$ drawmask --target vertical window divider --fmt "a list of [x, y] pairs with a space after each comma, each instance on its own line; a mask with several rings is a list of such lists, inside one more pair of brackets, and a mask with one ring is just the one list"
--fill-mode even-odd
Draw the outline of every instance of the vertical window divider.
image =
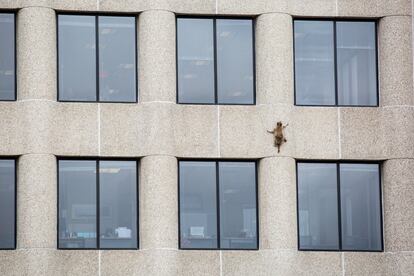
[[95, 32], [96, 38], [95, 36], [96, 49], [95, 54], [96, 52], [96, 100], [99, 104], [100, 101], [99, 92], [99, 75], [100, 77], [99, 68], [99, 20], [98, 16], [95, 16]]
[[217, 29], [216, 24], [217, 20], [215, 17], [213, 20], [213, 49], [214, 55], [213, 53], [214, 65], [214, 92], [215, 104], [218, 104], [218, 95], [217, 86], [218, 88], [217, 79], [218, 78], [217, 71]]
[[99, 186], [100, 166], [100, 161], [98, 160], [96, 160], [96, 172], [97, 170], [96, 177], [96, 235], [97, 233], [96, 242], [97, 248], [99, 251], [100, 247], [100, 201], [100, 191]]
[[338, 210], [337, 208], [338, 214], [338, 240], [339, 250], [342, 250], [342, 227], [341, 208], [341, 202], [340, 183], [340, 163], [338, 163], [336, 164], [337, 170], [337, 198]]
[[334, 20], [333, 23], [333, 38], [334, 56], [334, 70], [335, 88], [335, 104], [337, 107], [339, 102], [338, 97], [338, 82], [337, 57], [337, 45], [336, 20]]
[[221, 249], [221, 237], [220, 233], [221, 229], [220, 224], [220, 208], [219, 183], [219, 162], [216, 161], [215, 163], [216, 169], [216, 198], [217, 222], [217, 248], [220, 249]]

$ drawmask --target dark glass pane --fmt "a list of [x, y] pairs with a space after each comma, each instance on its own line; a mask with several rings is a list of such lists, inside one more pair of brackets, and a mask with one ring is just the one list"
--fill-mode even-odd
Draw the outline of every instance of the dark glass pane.
[[336, 164], [316, 163], [298, 163], [297, 167], [298, 177], [298, 194], [299, 216], [299, 249], [321, 249], [326, 250], [339, 249], [338, 215], [337, 186], [337, 169]]
[[189, 162], [180, 162], [180, 221], [181, 243], [181, 248], [217, 248], [217, 217], [216, 194], [216, 166], [215, 162]]
[[14, 14], [0, 14], [0, 100], [15, 100], [15, 47]]
[[15, 160], [0, 160], [0, 249], [11, 249], [15, 247]]
[[242, 249], [253, 249], [257, 248], [257, 230], [256, 203], [256, 180], [255, 163], [251, 162], [219, 162], [220, 215], [220, 244], [221, 248]]
[[335, 105], [335, 84], [334, 51], [334, 43], [333, 22], [327, 21], [302, 21], [298, 20], [294, 22], [295, 50], [295, 82], [296, 104], [301, 105]]
[[95, 16], [58, 15], [59, 65], [59, 100], [78, 101], [96, 101], [96, 47]]
[[253, 82], [254, 80], [253, 73], [253, 27], [252, 20], [217, 19], [216, 23], [217, 51], [217, 69], [218, 103], [243, 104], [254, 104]]
[[96, 248], [97, 244], [96, 240], [97, 235], [96, 206], [96, 161], [88, 161], [67, 160], [59, 162], [59, 248]]
[[381, 221], [380, 196], [379, 168], [378, 164], [340, 164], [340, 171], [341, 207], [342, 235], [342, 248], [345, 250], [381, 250], [382, 245], [381, 236]]
[[375, 22], [337, 22], [337, 55], [338, 77], [338, 100], [340, 105], [377, 105], [377, 82], [376, 59], [376, 45]]
[[136, 48], [135, 17], [98, 16], [99, 24], [99, 77], [100, 101], [132, 102], [136, 101]]
[[100, 248], [137, 248], [137, 172], [136, 161], [100, 161], [100, 174], [99, 179], [100, 203]]
[[178, 82], [178, 101], [181, 103], [215, 103], [214, 86], [214, 47], [213, 42], [214, 38], [213, 27], [213, 19], [195, 19], [179, 18], [177, 24]]

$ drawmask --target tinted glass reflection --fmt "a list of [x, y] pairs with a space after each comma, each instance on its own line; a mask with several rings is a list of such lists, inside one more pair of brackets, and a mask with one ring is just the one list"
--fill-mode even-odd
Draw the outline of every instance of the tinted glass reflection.
[[255, 163], [251, 162], [219, 162], [220, 211], [220, 248], [252, 249], [257, 248], [257, 242], [256, 191], [256, 180]]
[[213, 42], [214, 38], [213, 27], [213, 19], [197, 19], [181, 18], [177, 20], [177, 33], [178, 77], [178, 102], [183, 103], [215, 103], [214, 87], [215, 85], [214, 78], [214, 47]]
[[97, 244], [96, 239], [97, 235], [96, 222], [96, 192], [97, 188], [96, 177], [96, 161], [81, 161], [61, 160], [59, 163], [59, 248], [96, 248]]
[[339, 249], [338, 224], [337, 183], [337, 171], [336, 164], [312, 163], [298, 163], [297, 167], [298, 179], [299, 234], [299, 249]]
[[217, 227], [216, 184], [216, 167], [215, 162], [180, 162], [180, 221], [181, 243], [181, 248], [217, 248]]
[[136, 39], [135, 28], [135, 17], [131, 17], [99, 16], [99, 77], [100, 99], [102, 101], [132, 102], [136, 101], [136, 54], [135, 43]]
[[15, 100], [15, 47], [14, 14], [0, 14], [0, 100]]
[[345, 250], [381, 250], [382, 245], [381, 236], [381, 220], [380, 197], [379, 170], [378, 164], [340, 164], [341, 204], [342, 238], [342, 248]]
[[335, 105], [335, 78], [334, 55], [333, 22], [325, 21], [301, 21], [299, 20], [294, 22], [295, 48], [295, 82], [296, 104], [301, 105]]
[[341, 105], [377, 105], [377, 79], [376, 64], [376, 49], [375, 22], [336, 22], [337, 34], [337, 55], [338, 77], [338, 103]]
[[58, 15], [59, 67], [59, 100], [78, 101], [96, 101], [96, 47], [95, 16], [62, 15]]
[[100, 203], [100, 248], [137, 248], [137, 177], [136, 173], [137, 169], [135, 161], [100, 161], [99, 166], [100, 175], [99, 179]]
[[252, 20], [217, 19], [216, 24], [217, 50], [217, 90], [219, 103], [244, 104], [254, 104], [253, 82], [254, 80], [253, 73], [253, 27]]
[[0, 249], [11, 249], [15, 247], [15, 160], [0, 160]]

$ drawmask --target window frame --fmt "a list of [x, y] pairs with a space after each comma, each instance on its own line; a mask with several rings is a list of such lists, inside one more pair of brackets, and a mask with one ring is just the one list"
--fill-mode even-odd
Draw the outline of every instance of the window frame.
[[[248, 16], [230, 16], [188, 15], [177, 15], [175, 21], [175, 43], [176, 65], [176, 104], [185, 105], [225, 105], [248, 106], [252, 106], [256, 105], [256, 58], [255, 41], [256, 37], [255, 33], [256, 21], [256, 17]], [[183, 103], [179, 101], [179, 89], [178, 58], [178, 19], [209, 19], [213, 20], [213, 34], [214, 32], [213, 41], [214, 47], [213, 51], [214, 65], [214, 103]], [[253, 86], [253, 103], [219, 103], [218, 101], [217, 62], [217, 33], [216, 31], [217, 19], [236, 20], [252, 20], [252, 44]]]
[[[374, 18], [355, 18], [351, 19], [343, 18], [317, 18], [297, 17], [293, 17], [292, 21], [293, 47], [293, 78], [294, 102], [294, 106], [307, 107], [369, 107], [373, 108], [375, 107], [379, 107], [380, 100], [379, 83], [379, 49], [378, 24], [378, 19]], [[311, 104], [312, 105], [302, 104], [298, 104], [296, 100], [296, 60], [295, 47], [296, 43], [295, 38], [295, 21], [328, 21], [333, 23], [333, 32], [334, 62], [335, 100], [335, 104], [331, 105]], [[336, 28], [338, 22], [369, 22], [374, 23], [375, 27], [375, 59], [376, 81], [376, 105], [346, 105], [338, 104], [338, 66], [337, 59], [338, 61], [337, 49], [337, 26]]]
[[[258, 188], [258, 161], [253, 159], [221, 159], [207, 158], [203, 159], [197, 158], [177, 158], [177, 170], [178, 172], [177, 177], [177, 181], [178, 190], [177, 188], [178, 200], [178, 250], [204, 250], [213, 251], [217, 250], [228, 251], [234, 250], [235, 251], [258, 251], [260, 248], [260, 241], [259, 224], [260, 220], [259, 215]], [[181, 247], [181, 210], [180, 205], [181, 201], [180, 194], [180, 162], [215, 162], [216, 192], [216, 208], [217, 230], [217, 248], [189, 248]], [[255, 186], [256, 214], [256, 248], [221, 248], [220, 219], [220, 211], [219, 168], [219, 162], [231, 162], [250, 163], [254, 163], [255, 173]]]
[[[139, 201], [139, 160], [135, 158], [119, 157], [121, 158], [103, 157], [78, 157], [75, 156], [71, 157], [56, 157], [57, 171], [57, 213], [57, 250], [139, 250], [140, 248], [139, 222], [140, 216]], [[99, 173], [96, 174], [96, 237], [96, 247], [88, 248], [64, 248], [59, 246], [59, 232], [60, 228], [59, 221], [59, 179], [59, 161], [95, 161], [96, 167], [97, 172], [99, 172], [99, 165], [100, 161], [134, 161], [136, 164], [136, 177], [137, 175], [136, 184], [136, 202], [136, 211], [136, 226], [137, 232], [136, 236], [137, 240], [137, 247], [121, 248], [111, 248], [107, 247], [103, 248], [100, 248], [100, 192], [100, 180]]]
[[[16, 25], [17, 17], [17, 10], [10, 10], [4, 9], [6, 10], [1, 10], [0, 14], [13, 14], [14, 26], [13, 25], [14, 33], [13, 37], [14, 43], [14, 47], [13, 51], [14, 55], [14, 98], [12, 99], [0, 99], [0, 102], [13, 102], [17, 101], [17, 23]], [[0, 158], [3, 159], [2, 155]]]
[[[56, 11], [56, 46], [57, 53], [56, 57], [57, 73], [57, 102], [70, 103], [112, 103], [131, 104], [135, 104], [139, 102], [138, 97], [139, 97], [138, 88], [138, 75], [138, 27], [137, 27], [139, 15], [132, 13], [98, 13], [94, 12], [90, 13], [82, 12], [64, 12]], [[96, 85], [96, 101], [76, 100], [60, 100], [59, 97], [60, 92], [59, 85], [59, 78], [60, 74], [59, 65], [59, 15], [86, 16], [91, 16], [95, 17], [95, 40], [96, 46], [95, 53], [96, 73], [95, 71]], [[135, 101], [101, 101], [99, 97], [100, 93], [99, 74], [99, 16], [108, 17], [133, 17], [135, 20], [134, 28], [135, 32], [135, 97]]]
[[0, 160], [12, 160], [14, 163], [14, 218], [14, 243], [13, 247], [7, 248], [1, 248], [0, 246], [0, 252], [4, 250], [16, 250], [17, 248], [17, 181], [18, 183], [17, 174], [17, 168], [18, 156], [13, 156], [4, 155], [0, 156]]
[[[297, 247], [298, 251], [333, 252], [384, 252], [384, 226], [383, 221], [384, 217], [383, 208], [382, 176], [382, 161], [358, 160], [319, 160], [297, 159], [295, 164], [296, 182], [296, 212], [297, 234]], [[342, 224], [341, 215], [342, 211], [341, 209], [340, 176], [340, 164], [374, 164], [378, 165], [379, 189], [379, 201], [380, 223], [381, 242], [381, 246], [380, 250], [366, 250], [344, 249], [342, 247]], [[301, 163], [311, 163], [336, 164], [336, 172], [337, 184], [336, 182], [337, 196], [338, 232], [338, 249], [304, 249], [300, 248], [300, 235], [299, 228], [300, 230], [299, 219], [299, 185], [298, 164]]]

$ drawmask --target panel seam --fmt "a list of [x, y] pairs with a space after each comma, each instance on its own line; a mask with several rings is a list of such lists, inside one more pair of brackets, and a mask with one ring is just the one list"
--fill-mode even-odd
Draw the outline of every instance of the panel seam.
[[340, 108], [338, 108], [337, 111], [337, 121], [338, 127], [337, 125], [338, 129], [338, 136], [339, 158], [340, 160], [342, 157], [341, 140], [341, 115]]

